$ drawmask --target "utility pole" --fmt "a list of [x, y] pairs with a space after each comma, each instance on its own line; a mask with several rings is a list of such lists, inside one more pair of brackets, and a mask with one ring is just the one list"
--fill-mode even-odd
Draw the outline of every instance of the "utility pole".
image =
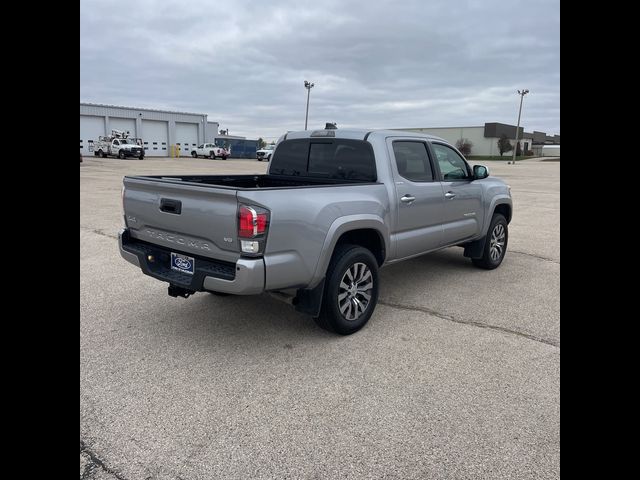
[[314, 83], [311, 83], [306, 80], [304, 82], [305, 89], [306, 88], [308, 93], [307, 98], [306, 110], [305, 123], [305, 130], [307, 130], [308, 115], [309, 103], [310, 89], [314, 87]]
[[527, 88], [523, 90], [518, 90], [517, 92], [521, 97], [519, 111], [516, 131], [514, 151], [511, 164], [516, 165], [516, 156], [518, 143], [519, 129], [523, 99], [526, 94], [530, 92]]

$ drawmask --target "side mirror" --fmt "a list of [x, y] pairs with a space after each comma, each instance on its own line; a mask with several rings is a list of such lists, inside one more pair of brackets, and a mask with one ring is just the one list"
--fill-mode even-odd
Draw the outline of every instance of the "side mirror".
[[474, 179], [483, 179], [489, 177], [489, 173], [488, 168], [482, 165], [474, 165], [473, 168], [473, 173]]

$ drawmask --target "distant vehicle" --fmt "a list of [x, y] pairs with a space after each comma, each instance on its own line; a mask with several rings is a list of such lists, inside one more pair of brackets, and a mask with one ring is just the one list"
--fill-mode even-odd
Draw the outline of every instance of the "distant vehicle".
[[220, 147], [212, 143], [206, 143], [201, 145], [196, 148], [192, 149], [191, 154], [193, 158], [198, 158], [199, 156], [208, 157], [212, 159], [219, 158], [226, 160], [230, 155], [230, 151], [224, 147]]
[[260, 161], [265, 160], [270, 161], [271, 158], [275, 148], [275, 144], [271, 145], [268, 145], [263, 148], [256, 151], [257, 160]]
[[142, 160], [144, 157], [144, 149], [142, 145], [142, 140], [138, 138], [129, 138], [129, 133], [113, 129], [111, 135], [107, 136], [100, 136], [94, 147], [94, 155], [104, 157], [113, 156], [123, 159], [129, 157], [135, 157]]

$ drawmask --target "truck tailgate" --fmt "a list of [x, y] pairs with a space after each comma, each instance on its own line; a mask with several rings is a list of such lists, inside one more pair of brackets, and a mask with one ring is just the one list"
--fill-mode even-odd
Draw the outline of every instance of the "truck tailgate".
[[231, 262], [236, 262], [240, 255], [237, 237], [237, 205], [236, 190], [228, 188], [217, 188], [210, 186], [191, 185], [182, 183], [142, 177], [125, 177], [123, 202], [126, 222], [132, 237], [179, 251]]

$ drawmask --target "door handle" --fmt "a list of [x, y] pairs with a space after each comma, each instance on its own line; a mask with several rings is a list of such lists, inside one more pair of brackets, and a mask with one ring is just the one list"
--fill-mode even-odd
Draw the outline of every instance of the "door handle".
[[415, 197], [411, 195], [405, 194], [400, 200], [403, 202], [408, 204], [412, 203], [415, 199]]
[[445, 196], [447, 199], [451, 199], [455, 197], [456, 195], [456, 194], [451, 192], [447, 192], [445, 195]]

